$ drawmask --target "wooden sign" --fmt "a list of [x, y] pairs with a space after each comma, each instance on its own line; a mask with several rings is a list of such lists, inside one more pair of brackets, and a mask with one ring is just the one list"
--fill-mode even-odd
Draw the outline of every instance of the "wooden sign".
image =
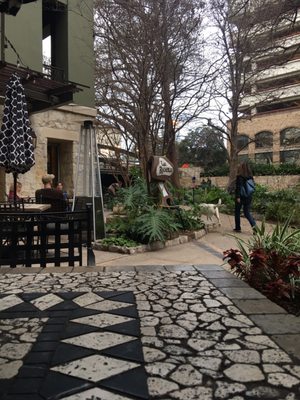
[[160, 156], [152, 156], [150, 160], [151, 168], [151, 178], [154, 180], [160, 181], [164, 181], [171, 177], [173, 173], [174, 169], [172, 164], [166, 157]]

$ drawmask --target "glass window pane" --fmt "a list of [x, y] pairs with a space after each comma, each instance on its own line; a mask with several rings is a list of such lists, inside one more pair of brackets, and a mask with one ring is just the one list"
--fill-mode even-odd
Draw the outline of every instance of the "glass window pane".
[[271, 164], [273, 161], [273, 153], [271, 152], [268, 152], [264, 153], [259, 153], [255, 154], [255, 161], [256, 163], [265, 164]]
[[300, 165], [300, 151], [298, 150], [292, 150], [288, 151], [284, 151], [280, 152], [280, 162], [283, 163], [293, 163], [299, 165]]
[[273, 145], [273, 133], [268, 131], [264, 131], [257, 133], [255, 136], [255, 147], [257, 148], [272, 147]]
[[280, 144], [283, 146], [289, 146], [296, 145], [300, 145], [300, 128], [294, 128], [287, 128], [280, 132]]
[[239, 135], [237, 139], [237, 147], [238, 151], [242, 150], [246, 150], [248, 148], [248, 144], [249, 140], [248, 136], [244, 135]]

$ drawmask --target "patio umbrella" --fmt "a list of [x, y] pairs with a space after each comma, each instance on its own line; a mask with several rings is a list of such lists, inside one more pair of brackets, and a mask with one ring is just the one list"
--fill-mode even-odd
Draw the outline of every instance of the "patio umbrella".
[[15, 72], [9, 80], [7, 84], [3, 114], [3, 121], [0, 133], [0, 166], [5, 168], [6, 173], [13, 173], [14, 181], [14, 201], [16, 204], [16, 194], [17, 178], [18, 174], [27, 172], [35, 164], [34, 153], [34, 148], [32, 140], [32, 131], [28, 115], [27, 104], [25, 96], [25, 92], [19, 76]]

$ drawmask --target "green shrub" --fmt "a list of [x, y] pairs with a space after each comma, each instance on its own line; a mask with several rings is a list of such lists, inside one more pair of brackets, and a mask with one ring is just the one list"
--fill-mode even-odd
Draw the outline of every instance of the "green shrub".
[[252, 210], [257, 212], [262, 215], [265, 215], [267, 207], [269, 197], [268, 196], [268, 189], [267, 187], [262, 185], [256, 184], [256, 189], [253, 196], [252, 201]]
[[119, 235], [126, 235], [129, 229], [130, 225], [130, 221], [128, 217], [129, 216], [121, 217], [116, 215], [112, 218], [109, 221], [106, 225], [106, 232], [110, 234], [110, 233], [114, 234], [116, 233]]
[[205, 225], [201, 219], [201, 218], [198, 207], [196, 206], [195, 206], [190, 209], [192, 210], [187, 210], [181, 209], [174, 212], [175, 220], [179, 226], [181, 230], [187, 231], [198, 230], [203, 229]]
[[110, 237], [103, 239], [100, 240], [100, 243], [104, 245], [112, 245], [126, 247], [136, 247], [140, 244], [136, 242], [125, 237], [119, 236], [117, 237], [113, 236], [111, 237]]
[[254, 175], [257, 176], [262, 175], [260, 176], [271, 175], [295, 175], [300, 174], [300, 167], [296, 164], [287, 163], [283, 164], [265, 164], [251, 163], [251, 167]]
[[[300, 174], [300, 166], [296, 164], [289, 163], [279, 164], [267, 164], [255, 163], [250, 161], [251, 168], [255, 176], [278, 175], [296, 175]], [[206, 169], [202, 174], [201, 172], [201, 177], [220, 176], [229, 176], [229, 164], [224, 164], [226, 165], [215, 167], [216, 168]]]
[[297, 190], [291, 189], [285, 189], [272, 191], [268, 191], [266, 187], [259, 185], [258, 184], [255, 193], [253, 197], [252, 209], [262, 215], [268, 220], [283, 222], [291, 215], [291, 223], [300, 226], [300, 194]]

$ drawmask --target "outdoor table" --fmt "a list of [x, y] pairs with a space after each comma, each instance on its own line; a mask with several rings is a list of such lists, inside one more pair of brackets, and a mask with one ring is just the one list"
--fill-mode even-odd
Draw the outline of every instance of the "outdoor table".
[[28, 203], [24, 203], [24, 212], [32, 212], [30, 213], [38, 212], [42, 212], [47, 210], [51, 208], [51, 204], [46, 204]]

